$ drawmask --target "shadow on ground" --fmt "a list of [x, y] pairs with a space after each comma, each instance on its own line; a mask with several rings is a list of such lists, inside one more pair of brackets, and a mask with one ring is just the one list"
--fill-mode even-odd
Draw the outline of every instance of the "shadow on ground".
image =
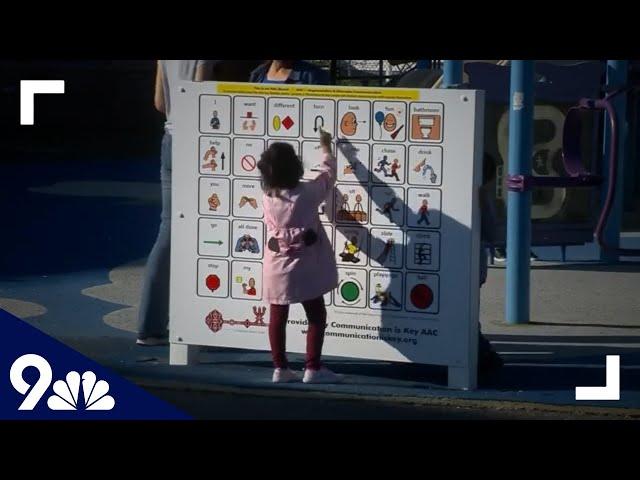
[[[155, 239], [159, 223], [160, 207], [159, 160], [151, 157], [125, 158], [71, 158], [67, 155], [45, 154], [2, 165], [2, 188], [0, 192], [0, 201], [5, 235], [0, 236], [0, 271], [4, 279], [16, 279], [24, 276], [66, 273], [99, 268], [110, 268], [147, 255]], [[108, 197], [100, 187], [103, 182], [120, 182], [120, 187]], [[64, 184], [60, 193], [41, 193], [59, 184]], [[75, 194], [63, 195], [64, 185], [71, 186]], [[147, 192], [157, 190], [155, 201]]]

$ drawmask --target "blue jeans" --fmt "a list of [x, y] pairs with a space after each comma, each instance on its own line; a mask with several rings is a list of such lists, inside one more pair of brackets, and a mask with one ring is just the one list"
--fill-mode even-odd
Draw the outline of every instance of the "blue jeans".
[[171, 213], [172, 139], [170, 134], [165, 132], [162, 142], [161, 151], [161, 171], [162, 204], [161, 219], [158, 235], [155, 243], [148, 258], [144, 279], [139, 311], [138, 326], [138, 338], [155, 337], [164, 337], [168, 334], [169, 311], [170, 261], [171, 226]]
[[482, 244], [480, 254], [480, 288], [486, 282], [488, 273], [488, 246]]

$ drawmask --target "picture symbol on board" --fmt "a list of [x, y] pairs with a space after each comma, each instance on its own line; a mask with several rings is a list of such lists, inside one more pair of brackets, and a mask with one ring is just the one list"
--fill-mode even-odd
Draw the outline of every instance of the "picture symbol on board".
[[255, 209], [259, 208], [257, 202], [255, 198], [246, 196], [242, 196], [239, 202], [239, 207], [241, 208], [248, 204], [249, 205]]
[[420, 207], [418, 210], [419, 220], [418, 218], [417, 224], [423, 223], [424, 222], [428, 225], [430, 225], [429, 216], [429, 212], [428, 210], [429, 208], [427, 199], [423, 199]]
[[404, 127], [404, 125], [401, 125], [399, 128], [392, 133], [390, 135], [391, 139], [395, 139], [400, 132]]
[[[396, 117], [393, 113], [389, 113], [385, 115], [383, 111], [378, 111], [375, 115], [375, 121], [379, 124], [380, 132], [380, 137], [382, 137], [382, 129], [389, 133], [389, 137], [394, 140], [400, 132], [404, 127], [404, 125], [397, 126], [398, 122]], [[398, 115], [402, 115], [402, 111], [398, 109]]]
[[293, 119], [289, 116], [287, 116], [283, 119], [281, 119], [279, 115], [275, 115], [272, 122], [274, 130], [278, 131], [283, 127], [287, 130], [291, 129], [295, 123]]
[[318, 132], [319, 129], [324, 129], [325, 122], [324, 121], [324, 117], [320, 115], [317, 115], [314, 120], [314, 129], [313, 127], [314, 132]]
[[440, 138], [441, 130], [441, 115], [435, 115], [413, 114], [411, 117], [411, 138], [417, 140], [437, 140]]
[[396, 254], [396, 248], [395, 241], [392, 237], [385, 242], [383, 250], [380, 255], [375, 259], [380, 265], [384, 265], [388, 258], [391, 262], [395, 262]]
[[393, 197], [390, 201], [386, 202], [383, 206], [382, 209], [376, 207], [376, 211], [388, 217], [389, 221], [393, 223], [393, 211], [399, 211], [399, 209], [394, 207], [397, 201], [398, 201], [398, 197]]
[[378, 123], [380, 130], [380, 136], [382, 136], [382, 125], [385, 120], [385, 117], [384, 112], [380, 111], [377, 111], [375, 114], [374, 118], [377, 123]]
[[427, 164], [426, 158], [421, 161], [414, 167], [414, 171], [421, 174], [424, 179], [429, 171], [430, 173], [430, 179], [431, 183], [436, 183], [437, 179], [437, 175], [431, 165]]
[[410, 300], [413, 305], [417, 308], [422, 309], [427, 309], [433, 303], [434, 297], [433, 290], [432, 292], [431, 288], [424, 284], [416, 284], [412, 289], [410, 293]]
[[234, 251], [237, 252], [242, 252], [247, 251], [253, 254], [259, 254], [260, 250], [258, 242], [255, 238], [247, 234], [244, 234], [237, 240]]
[[241, 166], [244, 171], [249, 172], [255, 170], [257, 163], [255, 158], [253, 155], [247, 154], [248, 155], [244, 155], [241, 159]]
[[343, 172], [343, 174], [348, 175], [355, 175], [356, 169], [358, 168], [357, 164], [352, 163], [349, 159], [348, 162], [344, 167]]
[[219, 288], [221, 283], [220, 279], [217, 275], [213, 274], [211, 274], [206, 277], [205, 282], [207, 288], [213, 292]]
[[[209, 168], [213, 171], [216, 171], [218, 164], [216, 161], [216, 158], [218, 151], [213, 144], [207, 151], [204, 156], [203, 161], [205, 162], [202, 167], [205, 169]], [[221, 164], [221, 168], [224, 169], [224, 164], [225, 156], [223, 152], [220, 158]]]
[[363, 222], [367, 222], [367, 214], [365, 213], [361, 203], [362, 201], [362, 197], [359, 193], [355, 197], [356, 202], [352, 211], [348, 202], [350, 197], [345, 193], [342, 197], [342, 201], [340, 209], [337, 213], [338, 220], [348, 221]]
[[374, 168], [374, 172], [381, 172], [383, 173], [385, 177], [389, 175], [387, 169], [390, 165], [387, 155], [383, 155], [382, 159], [379, 160], [377, 164], [376, 168]]
[[386, 177], [391, 177], [395, 178], [398, 183], [400, 180], [397, 171], [398, 170], [400, 169], [400, 165], [398, 160], [397, 158], [393, 160], [393, 162], [390, 167], [391, 169], [391, 173], [389, 174], [384, 173]]
[[208, 244], [214, 244], [220, 246], [224, 243], [223, 242], [222, 240], [204, 240], [203, 243]]
[[254, 278], [249, 278], [248, 283], [248, 289], [246, 283], [242, 283], [243, 293], [250, 296], [255, 296], [257, 292], [256, 291], [256, 287], [255, 289], [256, 282]]
[[384, 290], [381, 284], [379, 283], [375, 285], [375, 294], [371, 298], [372, 303], [375, 304], [379, 303], [383, 307], [387, 306], [390, 302], [393, 306], [400, 307], [401, 304], [388, 290]]
[[414, 246], [414, 263], [418, 265], [431, 265], [431, 243], [416, 243]]
[[287, 116], [282, 120], [282, 124], [285, 128], [285, 129], [289, 130], [293, 127], [294, 123], [293, 119], [289, 116]]
[[388, 132], [392, 132], [396, 129], [397, 125], [397, 121], [395, 116], [391, 113], [389, 113], [384, 117], [383, 126], [384, 130]]
[[344, 247], [343, 252], [339, 254], [344, 262], [349, 262], [356, 263], [360, 262], [360, 249], [358, 245], [358, 236], [352, 236], [350, 240], [344, 242]]
[[211, 129], [216, 130], [220, 129], [220, 120], [218, 117], [218, 112], [219, 111], [215, 110], [212, 113], [212, 117], [210, 121], [210, 125]]
[[218, 208], [221, 204], [220, 200], [217, 194], [217, 193], [214, 192], [208, 199], [209, 210], [213, 211], [217, 211]]
[[253, 116], [253, 112], [249, 111], [247, 112], [246, 112], [245, 116], [241, 116], [240, 118], [243, 119], [242, 126], [242, 130], [245, 131], [253, 131], [255, 130], [257, 125], [256, 121], [258, 118]]
[[357, 281], [353, 280], [349, 280], [343, 282], [340, 287], [339, 290], [341, 296], [345, 303], [350, 304], [356, 303], [359, 298], [362, 287]]
[[353, 112], [349, 111], [343, 115], [340, 124], [340, 129], [343, 135], [348, 136], [352, 136], [356, 134], [358, 125], [360, 123], [366, 123], [366, 121], [362, 120], [359, 121], [356, 116]]

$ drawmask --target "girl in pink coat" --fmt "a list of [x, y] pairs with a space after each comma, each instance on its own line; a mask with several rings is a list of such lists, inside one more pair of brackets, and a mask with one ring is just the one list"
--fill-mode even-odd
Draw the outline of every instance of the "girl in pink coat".
[[337, 269], [333, 249], [319, 218], [318, 208], [331, 192], [336, 179], [336, 160], [331, 151], [331, 136], [323, 131], [320, 138], [323, 154], [323, 160], [318, 177], [308, 182], [301, 182], [304, 167], [291, 145], [284, 143], [273, 143], [262, 155], [258, 165], [260, 171], [263, 190], [263, 207], [267, 231], [267, 243], [263, 265], [263, 296], [270, 304], [269, 337], [275, 369], [273, 376], [273, 383], [292, 382], [300, 379], [288, 366], [285, 341], [289, 307], [293, 303], [302, 303], [308, 319], [307, 350], [303, 383], [335, 383], [342, 377], [323, 366], [320, 361], [326, 323], [326, 312], [323, 295], [336, 288], [338, 281]]

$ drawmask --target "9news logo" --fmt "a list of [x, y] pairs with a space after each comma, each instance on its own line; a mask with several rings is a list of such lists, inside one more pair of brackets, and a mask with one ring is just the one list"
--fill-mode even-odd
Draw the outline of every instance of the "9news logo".
[[[47, 403], [48, 408], [55, 411], [64, 410], [112, 410], [115, 405], [115, 400], [112, 396], [108, 395], [109, 385], [105, 380], [97, 380], [96, 375], [91, 371], [86, 371], [81, 375], [75, 371], [69, 371], [64, 380], [58, 380], [53, 383], [53, 395], [48, 396]], [[22, 395], [27, 395], [17, 410], [34, 410], [49, 388], [53, 379], [53, 372], [51, 366], [47, 360], [38, 354], [25, 354], [15, 360], [10, 369], [10, 380], [13, 387]], [[23, 378], [24, 371], [30, 367], [36, 368], [39, 374], [37, 381], [32, 385]], [[82, 397], [79, 395], [82, 387]]]

